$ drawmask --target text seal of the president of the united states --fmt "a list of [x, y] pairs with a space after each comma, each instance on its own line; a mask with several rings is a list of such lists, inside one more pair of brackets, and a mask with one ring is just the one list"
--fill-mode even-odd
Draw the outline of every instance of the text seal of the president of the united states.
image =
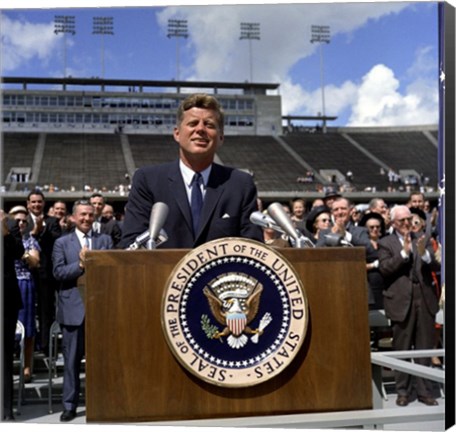
[[307, 299], [301, 280], [291, 265], [278, 251], [257, 241], [238, 238], [224, 238], [206, 243], [187, 253], [175, 267], [166, 284], [162, 301], [161, 313], [163, 331], [169, 347], [182, 366], [199, 378], [214, 385], [229, 387], [247, 387], [267, 381], [285, 370], [295, 357], [303, 343], [307, 329], [308, 315]]

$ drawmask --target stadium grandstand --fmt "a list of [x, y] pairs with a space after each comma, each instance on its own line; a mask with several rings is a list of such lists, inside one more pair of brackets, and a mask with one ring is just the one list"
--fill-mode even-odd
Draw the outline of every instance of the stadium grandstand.
[[284, 201], [299, 197], [309, 200], [324, 196], [326, 188], [333, 186], [356, 203], [365, 203], [378, 195], [391, 202], [405, 202], [412, 190], [422, 190], [435, 205], [439, 197], [438, 180], [438, 126], [355, 128], [325, 126], [337, 117], [282, 115], [279, 83], [247, 83], [163, 81], [145, 81], [91, 78], [52, 78], [2, 77], [2, 137], [1, 194], [8, 207], [23, 203], [28, 192], [37, 187], [42, 189], [48, 201], [59, 199], [70, 202], [99, 190], [118, 208], [122, 209], [127, 199], [130, 180], [138, 167], [172, 160], [177, 157], [177, 146], [172, 137], [176, 110], [181, 99], [191, 92], [204, 92], [216, 94], [225, 111], [225, 143], [218, 151], [217, 162], [248, 171], [254, 177], [260, 197], [266, 202], [275, 200]]

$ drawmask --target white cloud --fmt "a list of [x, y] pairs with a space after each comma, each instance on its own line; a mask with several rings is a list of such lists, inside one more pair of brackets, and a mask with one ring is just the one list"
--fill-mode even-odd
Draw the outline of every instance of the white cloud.
[[369, 19], [376, 19], [392, 13], [397, 13], [407, 7], [408, 3], [388, 3], [365, 3], [339, 4], [331, 9], [327, 4], [249, 5], [207, 7], [171, 7], [158, 14], [159, 23], [165, 29], [168, 19], [187, 19], [190, 33], [189, 43], [194, 47], [194, 59], [192, 71], [188, 71], [187, 79], [242, 81], [250, 78], [250, 57], [248, 40], [239, 40], [241, 22], [252, 22], [260, 24], [261, 41], [252, 40], [253, 80], [259, 82], [271, 82], [272, 78], [286, 81], [289, 70], [301, 60], [314, 52], [316, 45], [310, 43], [310, 29], [312, 24], [323, 22], [331, 27], [331, 35], [350, 32], [366, 24]]
[[35, 24], [12, 20], [2, 13], [1, 18], [1, 25], [2, 29], [1, 34], [2, 56], [2, 73], [9, 72], [14, 70], [22, 66], [34, 58], [38, 58], [41, 62], [46, 63], [55, 55], [56, 45], [60, 39], [53, 33], [54, 29], [53, 23]]
[[381, 64], [375, 66], [364, 76], [361, 84], [358, 89], [356, 101], [353, 105], [352, 113], [347, 126], [384, 126], [430, 124], [436, 124], [438, 120], [438, 97], [437, 80], [417, 79], [407, 86], [404, 93], [400, 93], [400, 85], [392, 70], [386, 66]]

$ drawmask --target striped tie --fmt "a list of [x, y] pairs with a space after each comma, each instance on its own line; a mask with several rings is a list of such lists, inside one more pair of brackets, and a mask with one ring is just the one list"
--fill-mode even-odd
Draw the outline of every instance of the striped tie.
[[84, 246], [88, 249], [90, 249], [90, 236], [86, 234], [84, 236]]

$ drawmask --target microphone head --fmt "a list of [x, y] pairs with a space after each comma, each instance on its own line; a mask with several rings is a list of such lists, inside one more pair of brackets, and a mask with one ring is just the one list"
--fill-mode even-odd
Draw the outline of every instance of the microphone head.
[[254, 211], [250, 216], [250, 221], [254, 224], [260, 226], [264, 228], [273, 228], [274, 226], [274, 221], [267, 215], [259, 211]]
[[168, 205], [162, 202], [158, 202], [153, 205], [150, 216], [149, 228], [150, 238], [154, 240], [158, 238], [160, 231], [165, 223], [168, 215], [169, 210]]
[[296, 240], [299, 236], [295, 227], [291, 219], [288, 215], [283, 208], [282, 204], [278, 203], [279, 202], [274, 202], [268, 206], [268, 212], [271, 217], [276, 223], [276, 224], [280, 226], [288, 236]]
[[334, 233], [329, 233], [324, 235], [325, 241], [325, 245], [328, 246], [341, 246], [342, 244], [342, 237], [340, 234]]

